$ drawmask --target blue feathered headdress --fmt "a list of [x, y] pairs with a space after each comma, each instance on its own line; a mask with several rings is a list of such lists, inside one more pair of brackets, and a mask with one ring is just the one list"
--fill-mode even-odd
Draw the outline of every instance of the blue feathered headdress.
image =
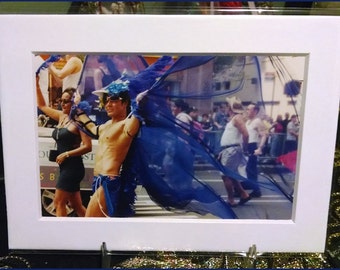
[[115, 81], [114, 81], [102, 89], [93, 91], [92, 93], [102, 98], [103, 94], [107, 94], [109, 96], [120, 95], [118, 94], [125, 91], [129, 91], [129, 81], [127, 80], [122, 80], [121, 78]]

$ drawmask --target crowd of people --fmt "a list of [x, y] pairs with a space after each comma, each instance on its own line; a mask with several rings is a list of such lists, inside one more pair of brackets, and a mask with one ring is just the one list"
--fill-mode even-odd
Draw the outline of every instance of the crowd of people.
[[[256, 122], [264, 125], [260, 128], [266, 130], [268, 136], [260, 138], [264, 138], [261, 144], [261, 155], [266, 155], [272, 157], [277, 157], [286, 153], [297, 150], [297, 146], [299, 129], [299, 121], [298, 116], [294, 114], [290, 116], [288, 112], [284, 114], [284, 119], [281, 114], [278, 114], [275, 121], [270, 117], [266, 115], [259, 116], [260, 109], [257, 105], [252, 103], [250, 107], [256, 111], [257, 118]], [[188, 115], [186, 122], [192, 122], [204, 143], [217, 155], [221, 151], [220, 141], [224, 130], [230, 118], [226, 102], [214, 107], [213, 112], [205, 112], [201, 113], [197, 107], [191, 106], [187, 103], [183, 104], [183, 100], [177, 100], [173, 102], [182, 108], [182, 116], [184, 111]], [[247, 120], [248, 116], [245, 111], [243, 114]]]
[[[262, 192], [258, 183], [258, 157], [263, 156], [274, 158], [279, 157], [290, 152], [296, 151], [298, 146], [299, 126], [298, 116], [294, 114], [290, 117], [289, 113], [285, 113], [285, 118], [280, 115], [277, 116], [276, 121], [272, 121], [270, 117], [266, 116], [260, 116], [260, 107], [255, 103], [251, 103], [244, 107], [239, 99], [232, 97], [228, 97], [225, 102], [216, 107], [212, 113], [200, 113], [196, 107], [190, 106], [182, 100], [173, 101], [172, 110], [177, 119], [188, 124], [195, 130], [192, 134], [198, 134], [202, 142], [207, 145], [224, 166], [238, 174], [241, 166], [246, 166], [246, 178], [249, 180], [242, 182], [224, 175], [222, 177], [228, 196], [228, 203], [232, 206], [242, 205], [252, 198], [258, 198], [262, 196]], [[235, 203], [234, 192], [240, 196], [239, 204]], [[249, 195], [245, 189], [252, 191]]]

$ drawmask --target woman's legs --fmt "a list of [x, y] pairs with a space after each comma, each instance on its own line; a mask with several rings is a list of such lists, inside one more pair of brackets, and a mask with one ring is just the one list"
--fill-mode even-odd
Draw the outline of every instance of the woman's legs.
[[55, 193], [54, 204], [54, 205], [56, 209], [56, 216], [59, 217], [63, 217], [67, 216], [67, 212], [66, 208], [67, 202], [68, 202], [70, 197], [70, 193], [59, 189], [56, 189]]
[[71, 206], [76, 212], [79, 217], [83, 217], [85, 216], [86, 208], [83, 206], [81, 197], [80, 192], [81, 191], [73, 192], [68, 192], [60, 189], [56, 189], [54, 201], [54, 203], [56, 210], [56, 216], [59, 217], [63, 217], [67, 216], [67, 211], [66, 207], [68, 203], [69, 202], [70, 202]]
[[71, 206], [76, 212], [78, 217], [85, 217], [85, 215], [86, 209], [82, 202], [80, 191], [76, 191], [78, 192], [71, 193], [70, 196], [70, 200]]

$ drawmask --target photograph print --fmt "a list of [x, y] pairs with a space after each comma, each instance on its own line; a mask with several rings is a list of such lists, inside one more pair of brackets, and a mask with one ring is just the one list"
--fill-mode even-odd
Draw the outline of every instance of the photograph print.
[[71, 217], [109, 217], [199, 219], [252, 219], [291, 220], [297, 183], [295, 176], [299, 146], [299, 131], [304, 94], [306, 55], [241, 55], [237, 54], [199, 55], [183, 55], [131, 54], [38, 54], [34, 55], [40, 171], [42, 216]]

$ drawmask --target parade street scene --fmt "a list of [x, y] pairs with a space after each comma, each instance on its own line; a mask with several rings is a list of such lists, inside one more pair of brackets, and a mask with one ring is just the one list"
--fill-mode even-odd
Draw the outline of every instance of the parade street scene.
[[63, 55], [35, 55], [37, 104], [37, 121], [39, 146], [41, 203], [42, 216], [158, 218], [185, 219], [244, 219], [289, 220], [293, 218], [295, 200], [294, 194], [298, 187], [299, 128], [303, 120], [301, 114], [304, 92], [305, 56], [273, 55], [183, 55], [91, 54], [87, 55], [67, 54]]

